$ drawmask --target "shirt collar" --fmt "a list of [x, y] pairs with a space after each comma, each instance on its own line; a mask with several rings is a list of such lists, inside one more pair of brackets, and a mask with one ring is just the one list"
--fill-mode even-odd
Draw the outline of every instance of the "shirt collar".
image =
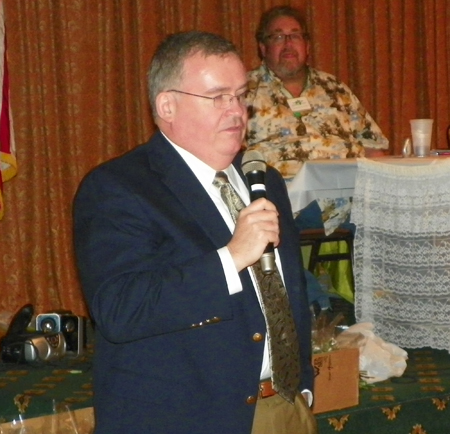
[[[172, 142], [165, 134], [161, 132], [168, 142], [170, 143], [183, 159], [192, 171], [204, 188], [208, 190], [212, 184], [217, 171], [215, 170], [188, 151]], [[232, 164], [222, 171], [226, 173], [232, 185], [236, 186], [243, 182]]]

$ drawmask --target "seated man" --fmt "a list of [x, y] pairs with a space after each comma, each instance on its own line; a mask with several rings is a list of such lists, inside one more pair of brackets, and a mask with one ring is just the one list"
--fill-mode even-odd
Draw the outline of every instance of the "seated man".
[[[308, 66], [307, 62], [310, 46], [308, 33], [304, 19], [298, 10], [288, 6], [271, 8], [262, 15], [256, 34], [262, 65], [248, 74], [250, 116], [248, 122], [247, 142], [249, 147], [257, 149], [265, 156], [267, 162], [279, 170], [287, 183], [292, 179], [300, 169], [304, 160], [313, 159], [348, 158], [367, 156], [382, 156], [388, 148], [388, 142], [375, 122], [348, 87], [331, 75]], [[302, 211], [296, 222], [302, 228], [321, 228], [326, 221], [330, 232], [349, 216], [350, 199], [321, 199]]]

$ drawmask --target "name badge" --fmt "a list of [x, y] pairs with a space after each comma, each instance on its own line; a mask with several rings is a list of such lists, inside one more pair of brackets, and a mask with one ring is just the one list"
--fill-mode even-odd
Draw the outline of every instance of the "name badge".
[[287, 99], [289, 106], [294, 113], [299, 113], [303, 115], [309, 113], [311, 110], [311, 106], [307, 98], [305, 97], [300, 97], [296, 98], [291, 98]]

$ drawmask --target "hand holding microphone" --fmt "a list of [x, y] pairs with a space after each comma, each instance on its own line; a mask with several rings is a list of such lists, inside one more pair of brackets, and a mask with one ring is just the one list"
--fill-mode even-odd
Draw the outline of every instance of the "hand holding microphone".
[[[241, 167], [246, 178], [249, 186], [250, 199], [252, 202], [260, 198], [266, 198], [265, 177], [266, 169], [267, 165], [261, 153], [251, 149], [244, 154]], [[265, 274], [272, 274], [275, 270], [275, 256], [273, 243], [269, 243], [266, 248], [260, 260], [262, 272]]]

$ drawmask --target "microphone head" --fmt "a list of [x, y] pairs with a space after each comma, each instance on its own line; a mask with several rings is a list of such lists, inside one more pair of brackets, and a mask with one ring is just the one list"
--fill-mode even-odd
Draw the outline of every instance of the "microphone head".
[[259, 151], [254, 150], [250, 150], [244, 153], [241, 165], [244, 175], [251, 172], [256, 171], [266, 172], [267, 165], [263, 156]]

